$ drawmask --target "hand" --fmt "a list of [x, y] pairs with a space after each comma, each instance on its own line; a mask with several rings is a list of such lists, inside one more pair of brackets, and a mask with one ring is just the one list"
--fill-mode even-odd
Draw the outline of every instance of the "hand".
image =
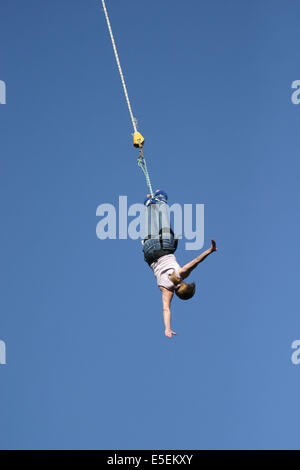
[[215, 240], [211, 239], [211, 246], [210, 248], [211, 252], [214, 252], [218, 250], [216, 246], [216, 244]]
[[166, 329], [165, 331], [165, 335], [170, 338], [173, 336], [171, 335], [176, 335], [176, 333], [170, 329]]

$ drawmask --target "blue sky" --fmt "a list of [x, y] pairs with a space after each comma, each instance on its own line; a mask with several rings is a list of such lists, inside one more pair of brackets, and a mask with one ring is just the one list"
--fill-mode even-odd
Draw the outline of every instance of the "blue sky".
[[[299, 141], [300, 107], [291, 104], [291, 83], [300, 78], [298, 55], [300, 6], [298, 1], [259, 0], [193, 0], [185, 1], [111, 0], [107, 3], [134, 110], [146, 139], [145, 151], [154, 186], [168, 190], [170, 202], [205, 204], [205, 247], [214, 236], [220, 251], [205, 261], [192, 276], [197, 284], [197, 295], [188, 302], [173, 300], [173, 327], [179, 335], [171, 341], [164, 337], [159, 290], [142, 256], [140, 243], [132, 240], [99, 240], [96, 236], [96, 207], [103, 202], [117, 204], [119, 195], [127, 195], [129, 204], [143, 200], [146, 190], [131, 141], [132, 131], [100, 1], [68, 0], [2, 2], [0, 39], [1, 57], [0, 79], [7, 84], [7, 104], [0, 106], [1, 140], [1, 256], [0, 339], [7, 343], [7, 364], [0, 366], [0, 447], [6, 449], [103, 449], [198, 449], [299, 448], [299, 407], [300, 367], [291, 364], [291, 342], [300, 338], [299, 305]], [[184, 263], [197, 253], [185, 249], [179, 244], [178, 261]]]

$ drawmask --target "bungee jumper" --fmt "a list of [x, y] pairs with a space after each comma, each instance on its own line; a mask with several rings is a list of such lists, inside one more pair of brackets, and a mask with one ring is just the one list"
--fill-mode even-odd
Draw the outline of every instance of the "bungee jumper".
[[170, 338], [176, 334], [171, 327], [171, 315], [170, 306], [174, 293], [182, 300], [187, 300], [194, 296], [195, 290], [195, 283], [186, 283], [184, 281], [197, 266], [208, 256], [212, 253], [217, 250], [215, 241], [212, 238], [210, 248], [205, 251], [188, 263], [181, 267], [178, 263], [174, 254], [177, 248], [178, 240], [175, 236], [170, 224], [170, 219], [169, 208], [167, 203], [168, 197], [164, 191], [156, 190], [154, 196], [148, 195], [144, 202], [147, 211], [146, 218], [148, 233], [143, 241], [143, 248], [144, 258], [153, 271], [157, 281], [157, 284], [162, 294], [163, 315], [165, 330], [165, 335]]
[[168, 202], [168, 197], [165, 191], [159, 190], [153, 191], [147, 166], [145, 157], [143, 153], [143, 148], [145, 140], [143, 136], [137, 129], [137, 120], [134, 118], [130, 101], [113, 34], [106, 6], [105, 0], [101, 0], [119, 72], [134, 132], [133, 135], [133, 146], [139, 150], [139, 154], [137, 162], [144, 174], [148, 188], [150, 192], [147, 196], [144, 202], [146, 209], [147, 234], [142, 243], [143, 247], [144, 259], [151, 268], [156, 278], [158, 286], [162, 293], [163, 315], [165, 331], [165, 335], [170, 338], [176, 334], [171, 327], [171, 314], [170, 307], [174, 292], [180, 299], [185, 300], [190, 299], [195, 294], [195, 283], [186, 283], [184, 281], [197, 266], [208, 256], [217, 250], [215, 241], [211, 238], [211, 246], [191, 261], [182, 267], [178, 263], [174, 254], [177, 248], [178, 240], [175, 236], [170, 224], [170, 218]]

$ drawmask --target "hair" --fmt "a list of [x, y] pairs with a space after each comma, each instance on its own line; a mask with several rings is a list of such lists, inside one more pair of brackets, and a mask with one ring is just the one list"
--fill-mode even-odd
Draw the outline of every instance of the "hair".
[[195, 290], [195, 283], [187, 284], [189, 283], [181, 282], [180, 286], [176, 289], [175, 290], [176, 295], [181, 299], [183, 300], [187, 300], [194, 296]]
[[195, 290], [195, 283], [187, 284], [189, 283], [182, 282], [180, 278], [176, 276], [174, 272], [173, 272], [170, 277], [171, 281], [176, 285], [181, 284], [175, 289], [175, 293], [181, 300], [187, 300], [194, 296]]

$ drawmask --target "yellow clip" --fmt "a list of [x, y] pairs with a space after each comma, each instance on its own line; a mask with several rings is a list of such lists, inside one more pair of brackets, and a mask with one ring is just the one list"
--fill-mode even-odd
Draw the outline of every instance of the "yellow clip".
[[139, 132], [135, 132], [133, 136], [133, 145], [138, 148], [141, 148], [144, 144], [145, 139], [144, 138]]

